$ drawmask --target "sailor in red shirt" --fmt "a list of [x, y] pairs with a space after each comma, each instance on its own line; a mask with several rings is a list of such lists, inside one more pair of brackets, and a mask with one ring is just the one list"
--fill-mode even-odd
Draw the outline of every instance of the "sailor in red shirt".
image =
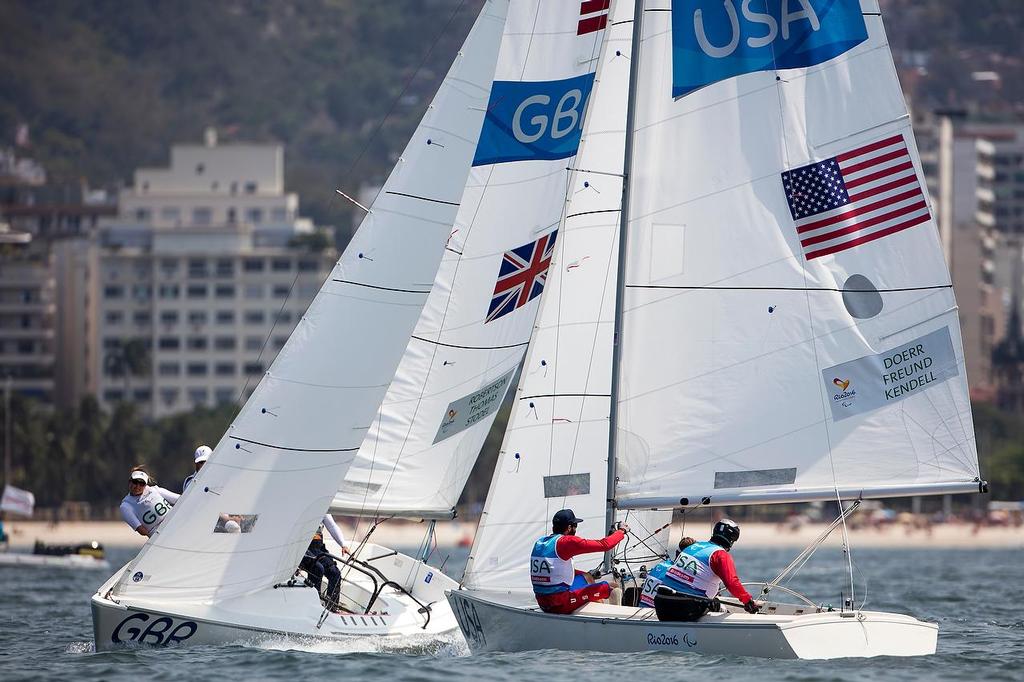
[[621, 590], [604, 582], [593, 582], [588, 573], [575, 569], [572, 558], [578, 555], [609, 551], [624, 539], [629, 530], [627, 525], [622, 525], [600, 541], [576, 537], [577, 526], [581, 521], [570, 508], [557, 511], [552, 520], [552, 533], [537, 540], [531, 555], [531, 580], [538, 603], [544, 612], [566, 614], [571, 613], [591, 601], [600, 601], [608, 599], [615, 604], [621, 602]]

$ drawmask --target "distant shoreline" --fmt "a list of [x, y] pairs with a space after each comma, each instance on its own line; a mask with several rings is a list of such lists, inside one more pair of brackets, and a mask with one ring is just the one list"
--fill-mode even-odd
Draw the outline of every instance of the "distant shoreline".
[[[935, 524], [929, 530], [917, 529], [909, 530], [899, 523], [878, 529], [862, 528], [851, 530], [851, 544], [855, 547], [926, 549], [981, 548], [1024, 548], [1024, 527], [992, 526], [976, 528], [968, 523]], [[123, 522], [111, 521], [62, 522], [53, 527], [49, 522], [6, 520], [5, 524], [12, 548], [18, 550], [30, 549], [37, 539], [50, 544], [75, 544], [95, 540], [109, 547], [131, 547], [141, 545], [145, 539], [131, 531]], [[741, 547], [805, 547], [824, 529], [824, 524], [804, 524], [793, 530], [784, 524], [766, 523], [743, 523]], [[426, 524], [410, 522], [391, 522], [380, 525], [371, 537], [374, 542], [388, 546], [409, 548], [421, 545], [426, 529]], [[474, 522], [437, 523], [437, 545], [449, 547], [470, 544], [476, 527]], [[686, 534], [702, 540], [708, 530], [708, 523], [690, 521], [686, 528]], [[360, 525], [360, 536], [354, 536], [351, 525], [343, 521], [341, 525], [349, 538], [360, 539], [367, 526], [365, 522]], [[826, 544], [841, 544], [841, 531], [836, 530]], [[682, 527], [673, 527], [671, 538], [676, 542], [682, 534]]]

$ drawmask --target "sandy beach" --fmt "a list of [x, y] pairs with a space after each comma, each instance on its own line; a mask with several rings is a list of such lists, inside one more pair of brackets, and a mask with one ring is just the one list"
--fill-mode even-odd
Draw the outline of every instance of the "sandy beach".
[[[1024, 548], [1024, 527], [994, 526], [976, 528], [967, 522], [935, 525], [927, 530], [915, 529], [909, 530], [901, 524], [893, 524], [879, 529], [863, 528], [851, 531], [851, 543], [855, 547], [947, 549], [968, 546], [975, 548]], [[63, 522], [54, 526], [47, 522], [6, 521], [5, 525], [14, 549], [28, 548], [38, 539], [54, 544], [72, 544], [95, 540], [109, 547], [138, 546], [145, 540], [120, 522]], [[772, 523], [744, 523], [742, 527], [742, 545], [748, 547], [803, 547], [810, 543], [825, 527], [821, 524], [804, 524], [795, 529]], [[427, 524], [403, 522], [383, 523], [373, 534], [373, 541], [389, 546], [409, 548], [418, 546], [423, 539]], [[437, 543], [441, 546], [469, 545], [472, 541], [476, 523], [454, 522], [437, 524]], [[707, 531], [706, 523], [690, 522], [686, 528], [686, 534], [702, 538]], [[361, 523], [357, 535], [350, 524], [342, 520], [341, 524], [348, 537], [360, 539], [367, 526]], [[839, 544], [842, 538], [837, 530], [829, 540], [829, 544]], [[682, 528], [675, 527], [671, 536], [674, 541], [682, 536]]]

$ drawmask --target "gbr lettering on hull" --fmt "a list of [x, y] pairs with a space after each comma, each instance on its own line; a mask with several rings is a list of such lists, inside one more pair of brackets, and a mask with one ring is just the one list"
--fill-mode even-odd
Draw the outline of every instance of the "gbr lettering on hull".
[[156, 646], [163, 646], [184, 641], [192, 637], [198, 631], [198, 625], [195, 621], [184, 620], [180, 621], [166, 616], [153, 617], [144, 613], [135, 613], [123, 619], [114, 629], [111, 634], [111, 642], [115, 644], [123, 644], [132, 643]]

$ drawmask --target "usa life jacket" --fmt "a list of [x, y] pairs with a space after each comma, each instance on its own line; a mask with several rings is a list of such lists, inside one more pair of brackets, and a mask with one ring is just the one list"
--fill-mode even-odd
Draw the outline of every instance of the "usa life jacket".
[[708, 598], [713, 598], [717, 595], [722, 582], [710, 566], [710, 559], [715, 552], [726, 551], [717, 544], [709, 542], [696, 542], [685, 548], [666, 571], [662, 583], [679, 593]]
[[657, 587], [663, 583], [666, 574], [673, 565], [673, 560], [664, 560], [650, 569], [648, 576], [642, 587], [640, 599], [640, 606], [654, 608], [654, 599]]
[[568, 591], [573, 583], [575, 576], [575, 570], [572, 560], [561, 559], [557, 554], [556, 546], [561, 534], [554, 534], [543, 537], [536, 541], [531, 556], [531, 581], [535, 594], [542, 595], [548, 595]]

